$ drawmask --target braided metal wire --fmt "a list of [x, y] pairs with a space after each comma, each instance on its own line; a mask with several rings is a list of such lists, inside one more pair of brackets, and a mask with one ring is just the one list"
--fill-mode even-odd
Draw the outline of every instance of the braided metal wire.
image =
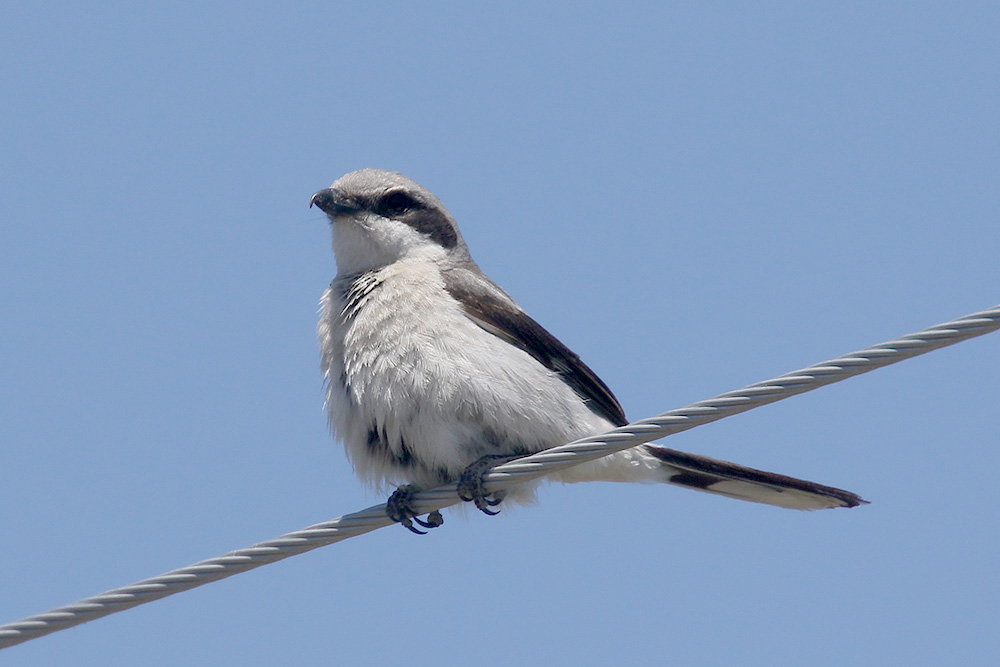
[[[1000, 304], [998, 306], [768, 380], [623, 426], [610, 432], [589, 437], [498, 466], [483, 478], [487, 490], [492, 492], [739, 413], [1000, 329]], [[213, 558], [33, 616], [0, 627], [0, 649], [190, 589], [392, 524], [385, 514], [385, 505], [378, 505]], [[413, 495], [412, 507], [423, 514], [459, 503], [454, 482]]]

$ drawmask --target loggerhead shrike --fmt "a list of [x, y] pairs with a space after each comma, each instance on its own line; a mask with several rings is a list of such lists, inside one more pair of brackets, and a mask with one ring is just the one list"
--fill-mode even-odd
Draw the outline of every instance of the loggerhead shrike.
[[[436, 511], [422, 521], [408, 505], [413, 491], [458, 480], [460, 496], [488, 514], [506, 495], [485, 493], [480, 479], [493, 465], [627, 424], [624, 411], [611, 391], [580, 358], [530, 317], [505, 291], [488, 278], [473, 260], [452, 215], [435, 195], [406, 176], [386, 170], [364, 169], [347, 174], [310, 200], [330, 217], [338, 274], [323, 296], [319, 331], [329, 419], [335, 436], [341, 438], [360, 478], [378, 485], [403, 483], [389, 499], [387, 515], [417, 533], [412, 521], [431, 529], [444, 521]], [[559, 481], [665, 482], [743, 500], [796, 509], [853, 507], [865, 502], [852, 492], [653, 445], [642, 445], [551, 475]], [[506, 498], [525, 502], [533, 497], [534, 487], [523, 484], [513, 487]]]

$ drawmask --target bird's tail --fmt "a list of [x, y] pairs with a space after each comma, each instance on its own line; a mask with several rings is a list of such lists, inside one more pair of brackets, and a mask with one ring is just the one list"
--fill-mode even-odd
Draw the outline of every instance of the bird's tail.
[[653, 445], [643, 445], [562, 472], [555, 478], [566, 483], [584, 481], [662, 482], [737, 499], [792, 509], [809, 510], [843, 507], [854, 507], [868, 502], [852, 492], [792, 477]]

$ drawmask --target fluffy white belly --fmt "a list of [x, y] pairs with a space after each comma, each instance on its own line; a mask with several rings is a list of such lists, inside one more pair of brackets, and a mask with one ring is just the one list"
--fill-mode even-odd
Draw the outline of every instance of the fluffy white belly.
[[463, 468], [485, 454], [529, 453], [611, 428], [609, 423], [588, 409], [582, 399], [557, 376], [521, 350], [478, 327], [446, 291], [436, 265], [405, 259], [378, 271], [337, 278], [324, 295], [320, 332], [323, 368], [327, 379], [327, 405], [334, 434], [342, 439], [359, 476], [377, 485], [407, 482], [428, 486], [455, 479]]

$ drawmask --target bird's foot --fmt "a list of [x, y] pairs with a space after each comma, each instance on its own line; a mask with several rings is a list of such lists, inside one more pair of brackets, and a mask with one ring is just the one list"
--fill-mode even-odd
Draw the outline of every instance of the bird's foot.
[[499, 510], [489, 509], [500, 504], [506, 495], [506, 490], [499, 490], [489, 494], [484, 489], [483, 478], [492, 468], [520, 457], [520, 455], [485, 455], [465, 468], [460, 476], [457, 491], [460, 498], [464, 501], [473, 501], [479, 510], [489, 515], [499, 514]]
[[408, 484], [398, 487], [386, 502], [386, 514], [392, 520], [401, 524], [413, 533], [423, 535], [428, 533], [415, 527], [414, 522], [427, 529], [432, 529], [442, 525], [444, 521], [440, 511], [436, 510], [429, 514], [426, 521], [419, 518], [411, 505], [412, 495], [420, 490], [416, 487]]

